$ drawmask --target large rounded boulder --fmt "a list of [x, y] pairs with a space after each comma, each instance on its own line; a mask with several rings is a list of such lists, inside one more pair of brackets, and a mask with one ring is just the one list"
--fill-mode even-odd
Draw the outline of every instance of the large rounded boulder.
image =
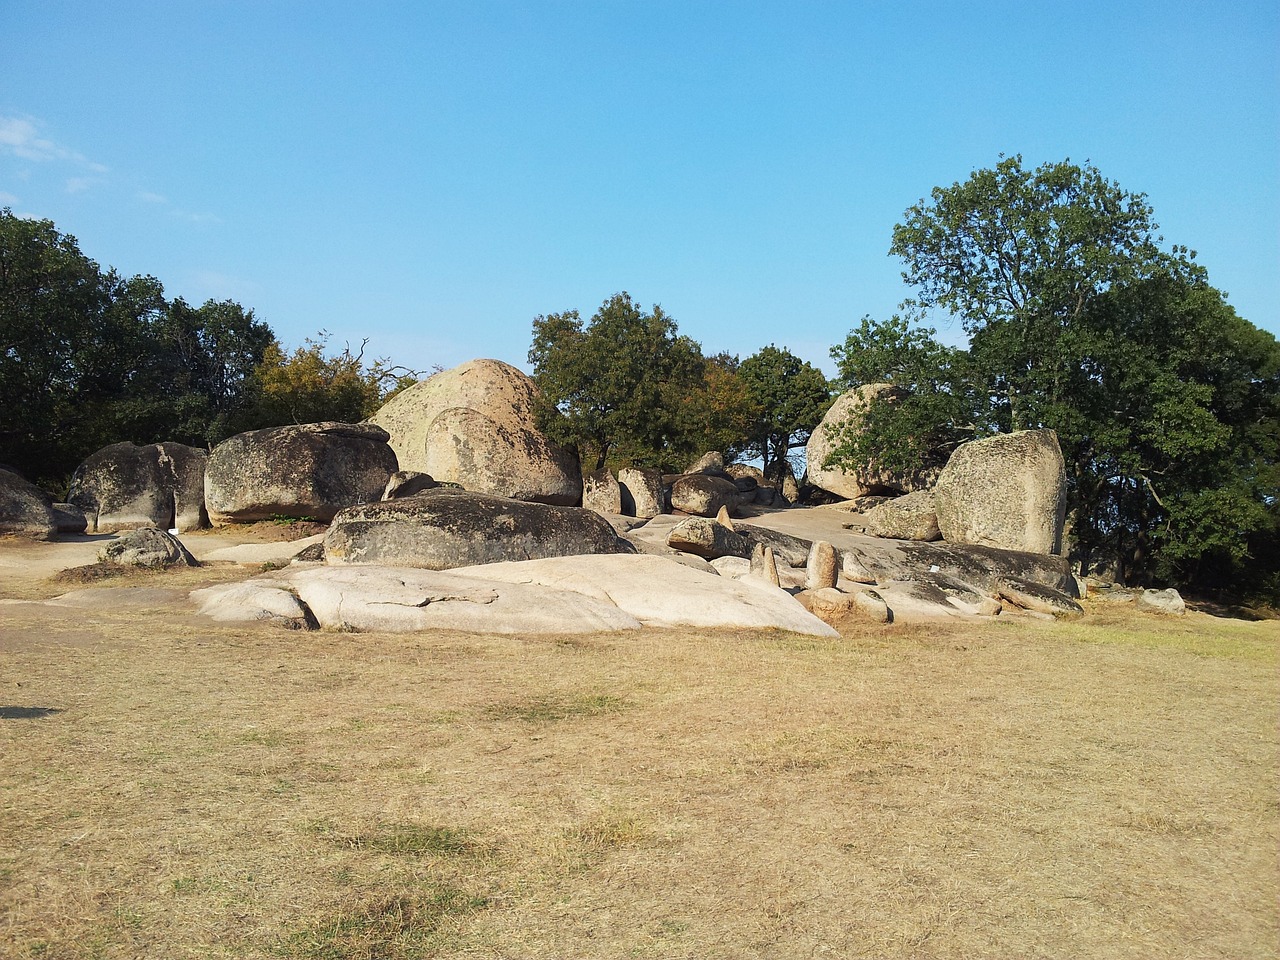
[[922, 464], [918, 469], [906, 472], [889, 470], [872, 461], [848, 468], [825, 465], [826, 460], [843, 441], [847, 431], [859, 431], [872, 404], [899, 402], [907, 396], [906, 391], [887, 383], [865, 385], [849, 390], [837, 398], [811, 435], [806, 448], [807, 478], [810, 484], [838, 497], [853, 499], [871, 494], [903, 494], [929, 488], [938, 472]]
[[437, 488], [406, 498], [355, 506], [338, 513], [325, 537], [325, 556], [328, 563], [378, 564], [440, 570], [498, 562], [593, 554], [633, 553], [635, 547], [618, 537], [611, 525], [599, 514], [584, 508], [549, 505], [448, 488]]
[[87, 531], [91, 533], [115, 532], [147, 527], [184, 532], [208, 526], [204, 500], [204, 477], [208, 453], [202, 449], [172, 442], [141, 445], [123, 441], [100, 449], [79, 465], [71, 481], [68, 502], [84, 511]]
[[1055, 431], [1031, 429], [966, 443], [957, 448], [940, 474], [933, 494], [939, 529], [947, 542], [983, 545], [1040, 554], [1060, 554], [1066, 505], [1065, 465]]
[[0, 467], [0, 535], [10, 535], [42, 540], [52, 540], [56, 534], [58, 526], [54, 512], [43, 492], [15, 472]]
[[492, 359], [477, 359], [437, 374], [395, 395], [370, 420], [387, 431], [401, 468], [428, 473], [438, 481], [457, 483], [469, 491], [556, 505], [575, 505], [581, 500], [582, 482], [577, 455], [551, 442], [536, 424], [537, 387], [527, 375], [510, 365]]
[[218, 445], [210, 454], [205, 475], [205, 501], [209, 518], [215, 525], [263, 520], [277, 517], [306, 518], [327, 522], [342, 508], [379, 499], [398, 466], [386, 432], [375, 425], [324, 422], [262, 429], [239, 434]]

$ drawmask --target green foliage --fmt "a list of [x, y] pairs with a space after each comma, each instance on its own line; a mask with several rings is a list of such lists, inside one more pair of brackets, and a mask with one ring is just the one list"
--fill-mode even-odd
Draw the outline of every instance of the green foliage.
[[934, 328], [919, 326], [920, 316], [908, 313], [879, 322], [866, 315], [844, 342], [830, 350], [839, 372], [838, 385], [841, 390], [887, 382], [908, 392], [892, 401], [871, 404], [857, 430], [846, 425], [826, 464], [875, 462], [885, 469], [909, 473], [923, 466], [941, 466], [958, 443], [988, 431], [981, 421], [981, 402], [968, 380], [967, 352], [938, 343]]
[[917, 287], [919, 306], [944, 306], [960, 316], [971, 339], [968, 351], [946, 351], [898, 319], [879, 325], [865, 321], [834, 354], [847, 385], [879, 377], [911, 387], [910, 399], [872, 412], [866, 433], [836, 455], [850, 464], [869, 451], [891, 457], [922, 435], [938, 438], [1044, 426], [1057, 430], [1067, 465], [1076, 555], [1086, 564], [1117, 561], [1129, 582], [1166, 581], [1276, 597], [1280, 584], [1280, 349], [1274, 337], [1237, 316], [1184, 246], [1162, 252], [1144, 196], [1125, 192], [1087, 165], [1049, 164], [1025, 172], [1017, 156], [932, 194], [932, 202], [916, 204], [895, 231], [892, 250], [907, 262], [904, 278]]
[[623, 291], [606, 300], [586, 325], [576, 310], [534, 318], [529, 362], [541, 394], [540, 427], [555, 441], [578, 448], [585, 469], [594, 470], [614, 462], [670, 468], [711, 438], [723, 440], [734, 432], [726, 397], [733, 389], [723, 374], [724, 362], [706, 360], [697, 342], [678, 334], [676, 323], [657, 304], [647, 313]]
[[259, 426], [311, 423], [327, 420], [358, 422], [369, 417], [395, 393], [417, 381], [418, 373], [391, 364], [383, 357], [366, 366], [364, 360], [365, 341], [354, 354], [347, 344], [339, 354], [326, 355], [329, 335], [321, 330], [316, 339], [307, 338], [304, 345], [288, 355], [274, 339], [267, 347], [252, 376], [252, 406], [247, 418]]
[[771, 344], [742, 362], [737, 372], [755, 414], [744, 451], [763, 460], [765, 476], [772, 478], [794, 473], [787, 458], [791, 450], [804, 445], [832, 402], [830, 386], [820, 370], [786, 350]]

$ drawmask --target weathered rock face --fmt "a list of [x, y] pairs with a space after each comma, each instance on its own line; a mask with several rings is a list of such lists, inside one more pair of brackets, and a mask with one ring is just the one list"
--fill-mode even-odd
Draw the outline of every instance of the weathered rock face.
[[210, 455], [205, 474], [205, 501], [210, 520], [217, 525], [268, 519], [279, 516], [329, 521], [341, 508], [379, 499], [397, 467], [396, 457], [387, 443], [387, 432], [371, 424], [322, 423], [270, 428], [235, 435], [217, 446]]
[[808, 483], [843, 498], [852, 499], [875, 493], [906, 493], [928, 488], [936, 476], [936, 470], [923, 468], [911, 473], [888, 471], [871, 462], [852, 470], [824, 466], [825, 460], [841, 442], [844, 425], [849, 424], [851, 429], [857, 430], [872, 403], [896, 403], [907, 395], [904, 390], [889, 384], [870, 384], [848, 391], [838, 397], [811, 435], [806, 450]]
[[940, 475], [933, 496], [942, 537], [950, 543], [968, 543], [1043, 554], [1060, 554], [1066, 503], [1065, 466], [1056, 435], [1052, 430], [1034, 430], [1001, 435], [965, 444], [957, 448]]
[[870, 509], [865, 515], [867, 533], [876, 537], [921, 541], [935, 541], [941, 538], [932, 491], [917, 491], [900, 497], [887, 500]]
[[1136, 602], [1137, 609], [1170, 615], [1179, 616], [1186, 614], [1186, 606], [1184, 600], [1176, 589], [1170, 588], [1165, 590], [1145, 589], [1138, 596]]
[[651, 518], [664, 513], [664, 499], [662, 477], [660, 471], [640, 468], [622, 468], [618, 474], [618, 481], [621, 491], [622, 512], [627, 515], [644, 518]]
[[535, 425], [536, 387], [528, 376], [510, 365], [495, 360], [479, 359], [436, 374], [393, 397], [370, 420], [385, 429], [402, 469], [428, 473], [438, 481], [457, 483], [469, 491], [557, 505], [574, 505], [580, 501], [582, 481], [576, 455], [551, 442]]
[[386, 500], [394, 499], [416, 495], [424, 490], [435, 488], [439, 485], [430, 475], [414, 471], [399, 470], [392, 474], [385, 487], [381, 499]]
[[52, 540], [57, 532], [58, 522], [53, 510], [42, 492], [15, 472], [0, 467], [0, 535], [13, 535], [42, 540]]
[[680, 477], [671, 485], [671, 508], [688, 514], [704, 517], [714, 517], [722, 507], [735, 507], [739, 500], [739, 490], [732, 481], [717, 476], [705, 474], [691, 474]]
[[99, 555], [101, 561], [123, 565], [147, 567], [188, 566], [198, 566], [197, 562], [183, 544], [166, 530], [157, 529], [153, 527], [141, 527], [124, 533], [104, 546]]
[[405, 499], [363, 504], [343, 510], [334, 519], [324, 541], [327, 563], [380, 564], [440, 570], [496, 562], [591, 554], [633, 553], [635, 548], [616, 534], [612, 526], [597, 513], [582, 508], [547, 505], [441, 487]]
[[602, 514], [619, 515], [623, 513], [622, 491], [618, 482], [606, 467], [583, 477], [583, 507]]
[[125, 442], [105, 447], [87, 458], [76, 470], [70, 485], [69, 502], [85, 512], [88, 533], [113, 532], [143, 527], [174, 528], [184, 532], [208, 526], [204, 498], [204, 487], [207, 453], [201, 449], [171, 442], [142, 445]]
[[83, 510], [72, 504], [55, 502], [52, 507], [56, 523], [57, 533], [75, 535], [84, 534], [87, 528], [87, 519]]

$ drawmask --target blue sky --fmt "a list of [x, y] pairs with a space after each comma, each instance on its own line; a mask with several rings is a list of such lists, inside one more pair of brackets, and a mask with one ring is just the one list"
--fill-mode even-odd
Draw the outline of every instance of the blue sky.
[[[1260, 3], [819, 3], [683, 2], [163, 3], [6, 0], [0, 7], [0, 206], [52, 220], [104, 266], [159, 277], [172, 297], [235, 299], [254, 309], [292, 347], [320, 329], [418, 369], [488, 355], [524, 366], [533, 316], [576, 307], [587, 317], [616, 290], [664, 307], [707, 350], [749, 354], [772, 341], [831, 369], [827, 351], [866, 313], [885, 317], [909, 293], [887, 251], [893, 226], [917, 199], [1015, 152], [1027, 163], [1086, 158], [1127, 189], [1147, 193], [1167, 241], [1189, 244], [1243, 317], [1280, 334], [1280, 5]], [[960, 333], [940, 315], [934, 320], [953, 341]]]

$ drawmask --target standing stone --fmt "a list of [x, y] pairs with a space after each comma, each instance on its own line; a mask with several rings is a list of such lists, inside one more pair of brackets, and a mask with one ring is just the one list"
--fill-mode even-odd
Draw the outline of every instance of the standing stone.
[[583, 499], [582, 506], [601, 514], [618, 515], [623, 513], [621, 487], [607, 467], [583, 476]]
[[627, 515], [642, 518], [651, 518], [661, 515], [664, 511], [664, 497], [661, 471], [633, 467], [621, 469], [618, 474], [618, 482], [621, 489], [622, 512]]
[[830, 542], [818, 540], [812, 544], [806, 566], [806, 579], [805, 588], [810, 591], [836, 587], [840, 571], [840, 562], [836, 550]]
[[376, 425], [327, 422], [262, 429], [236, 435], [215, 447], [207, 462], [205, 496], [209, 517], [214, 524], [257, 521], [281, 517], [308, 518], [327, 523], [343, 507], [380, 500], [392, 474], [397, 470], [396, 457], [387, 443], [387, 433]]
[[933, 494], [938, 523], [943, 538], [950, 543], [975, 544], [1043, 554], [1060, 555], [1066, 507], [1066, 470], [1055, 431], [1032, 429], [966, 443], [957, 448], [939, 477]]
[[758, 544], [753, 548], [750, 560], [751, 566], [751, 576], [775, 586], [780, 586], [780, 580], [775, 558], [772, 548], [763, 544]]

